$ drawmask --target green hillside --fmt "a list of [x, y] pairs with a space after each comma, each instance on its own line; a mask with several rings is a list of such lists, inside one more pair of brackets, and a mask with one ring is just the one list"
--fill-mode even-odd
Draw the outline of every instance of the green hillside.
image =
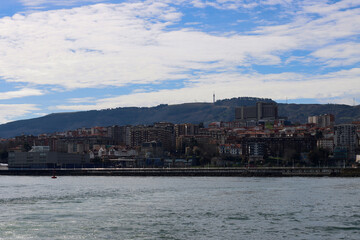
[[[127, 125], [150, 124], [157, 122], [163, 121], [175, 123], [198, 123], [203, 122], [205, 125], [211, 122], [218, 121], [230, 121], [234, 120], [234, 115], [235, 107], [253, 105], [258, 101], [272, 102], [272, 99], [265, 99], [246, 97], [239, 97], [230, 99], [220, 100], [215, 103], [190, 103], [174, 105], [169, 105], [163, 104], [155, 107], [145, 108], [140, 108], [132, 107], [109, 109], [96, 111], [90, 111], [67, 113], [60, 113], [52, 114], [38, 118], [16, 121], [0, 125], [0, 138], [7, 138], [24, 134], [30, 134], [37, 135], [43, 133], [49, 133], [74, 129], [82, 127], [119, 125]], [[360, 119], [360, 106], [355, 106], [327, 104], [326, 105], [316, 104], [279, 104], [279, 116], [287, 116], [290, 121], [295, 122], [305, 123], [308, 116], [329, 113], [334, 114], [337, 123], [351, 122]]]

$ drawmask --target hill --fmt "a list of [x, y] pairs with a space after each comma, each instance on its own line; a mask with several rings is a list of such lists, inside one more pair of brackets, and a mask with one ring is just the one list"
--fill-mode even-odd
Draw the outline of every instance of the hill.
[[307, 117], [310, 116], [325, 114], [332, 114], [335, 116], [335, 120], [336, 124], [346, 123], [350, 123], [353, 121], [358, 121], [360, 118], [360, 105], [354, 106], [345, 105], [339, 104], [279, 104], [279, 116], [286, 116], [294, 123], [296, 122], [303, 123], [307, 122]]
[[[128, 125], [149, 124], [162, 121], [176, 123], [198, 123], [203, 122], [205, 125], [211, 122], [218, 121], [230, 121], [234, 120], [234, 115], [235, 107], [254, 105], [257, 101], [274, 102], [270, 99], [265, 99], [246, 97], [239, 97], [230, 99], [220, 100], [215, 103], [189, 103], [174, 105], [168, 105], [164, 104], [154, 107], [145, 108], [129, 107], [102, 110], [98, 110], [68, 113], [59, 113], [51, 114], [41, 117], [32, 119], [16, 121], [0, 125], [0, 138], [7, 138], [25, 134], [30, 134], [37, 135], [43, 133], [49, 133], [74, 129], [82, 127], [122, 125]], [[337, 123], [349, 122], [360, 119], [360, 105], [355, 106], [328, 104], [324, 105], [320, 104], [278, 104], [279, 108], [279, 115], [288, 117], [290, 121], [295, 122], [305, 123], [308, 116], [329, 113], [334, 114]]]

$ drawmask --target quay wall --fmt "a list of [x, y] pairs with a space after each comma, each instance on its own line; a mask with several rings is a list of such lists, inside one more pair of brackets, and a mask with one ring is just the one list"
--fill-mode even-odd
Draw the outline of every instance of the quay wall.
[[214, 176], [215, 177], [294, 177], [298, 176], [305, 177], [360, 177], [360, 168], [249, 168], [251, 169], [243, 168], [102, 168], [100, 169], [20, 169], [4, 169], [0, 170], [0, 175], [29, 176], [51, 176], [55, 174], [57, 176], [171, 176], [200, 177], [205, 176], [210, 177]]

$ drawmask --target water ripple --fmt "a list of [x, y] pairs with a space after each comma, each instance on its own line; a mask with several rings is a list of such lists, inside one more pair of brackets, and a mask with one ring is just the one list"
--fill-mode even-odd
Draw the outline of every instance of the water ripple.
[[183, 178], [103, 177], [62, 177], [54, 181], [46, 177], [0, 177], [0, 212], [0, 240], [25, 239], [178, 239], [357, 239], [360, 234], [360, 204], [355, 200], [360, 198], [360, 193], [357, 179], [309, 178]]

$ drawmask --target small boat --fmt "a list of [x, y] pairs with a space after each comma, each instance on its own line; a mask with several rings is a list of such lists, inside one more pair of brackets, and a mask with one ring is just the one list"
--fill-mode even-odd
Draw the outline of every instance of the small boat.
[[55, 179], [57, 178], [55, 175], [55, 169], [53, 172], [53, 176], [50, 178]]

